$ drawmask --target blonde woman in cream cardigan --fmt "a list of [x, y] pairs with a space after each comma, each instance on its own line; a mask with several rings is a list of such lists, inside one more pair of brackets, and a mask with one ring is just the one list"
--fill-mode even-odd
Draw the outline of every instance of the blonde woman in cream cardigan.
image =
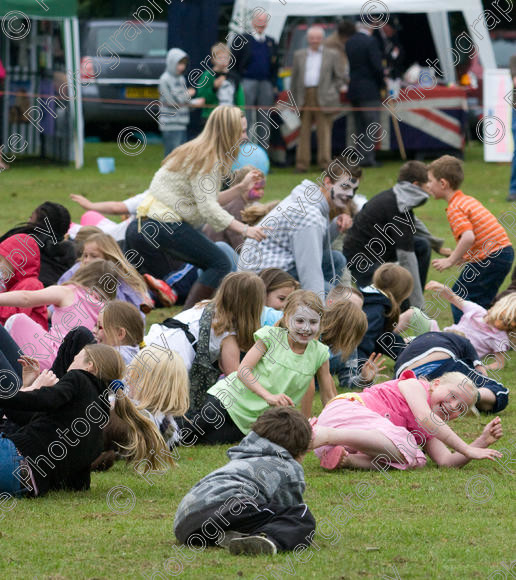
[[170, 269], [162, 253], [168, 253], [172, 257], [192, 264], [203, 270], [187, 297], [184, 308], [188, 309], [199, 301], [211, 297], [223, 278], [233, 269], [230, 258], [200, 231], [205, 222], [218, 231], [229, 229], [250, 238], [260, 241], [266, 237], [264, 230], [257, 226], [249, 226], [237, 220], [220, 206], [249, 191], [261, 177], [259, 171], [251, 171], [242, 182], [220, 193], [222, 178], [231, 175], [231, 166], [238, 153], [240, 144], [247, 139], [247, 123], [244, 115], [239, 108], [231, 106], [218, 106], [211, 114], [202, 132], [199, 136], [177, 148], [163, 160], [161, 168], [155, 174], [146, 196], [137, 211], [137, 219], [129, 227], [126, 234], [126, 247], [136, 249], [144, 259], [141, 270], [161, 279], [167, 278]]

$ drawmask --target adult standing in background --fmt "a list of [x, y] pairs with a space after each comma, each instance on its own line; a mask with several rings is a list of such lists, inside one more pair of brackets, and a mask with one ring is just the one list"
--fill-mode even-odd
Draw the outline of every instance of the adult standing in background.
[[345, 47], [347, 41], [355, 32], [355, 24], [352, 20], [344, 19], [338, 22], [336, 30], [329, 36], [325, 39], [324, 44], [325, 47], [333, 49], [337, 51], [340, 57], [340, 65], [344, 75], [344, 84], [341, 88], [347, 88], [349, 81], [349, 65]]
[[516, 55], [513, 55], [510, 60], [510, 71], [513, 83], [513, 98], [512, 121], [512, 129], [513, 139], [515, 144], [512, 162], [512, 167], [509, 194], [507, 201], [516, 202], [516, 114], [515, 110], [516, 102]]
[[[273, 38], [264, 34], [270, 17], [268, 13], [260, 11], [252, 19], [253, 32], [242, 35], [247, 42], [240, 50], [235, 51], [234, 55], [237, 61], [236, 68], [241, 77], [246, 106], [258, 106], [268, 110], [274, 103], [274, 91], [276, 83], [278, 67], [278, 51], [277, 44]], [[257, 121], [268, 124], [268, 120], [266, 115], [257, 116], [258, 109], [246, 109], [246, 116], [249, 128]]]
[[[339, 54], [334, 50], [323, 46], [324, 32], [323, 28], [319, 26], [311, 26], [307, 32], [308, 48], [296, 51], [294, 55], [291, 84], [291, 91], [298, 108], [301, 112], [301, 126], [296, 154], [296, 172], [306, 172], [310, 166], [311, 158], [311, 141], [312, 123], [316, 121], [317, 131], [317, 164], [321, 170], [326, 170], [331, 160], [331, 142], [334, 113], [318, 108], [338, 107], [340, 103], [340, 91], [344, 78], [344, 73], [341, 68]], [[305, 106], [308, 110], [300, 110]]]
[[381, 105], [380, 91], [384, 85], [384, 71], [382, 65], [382, 56], [379, 45], [376, 39], [372, 37], [372, 29], [360, 22], [357, 26], [357, 32], [346, 42], [346, 51], [348, 58], [350, 70], [350, 79], [348, 97], [353, 107], [359, 110], [353, 110], [353, 116], [356, 134], [362, 136], [363, 161], [359, 164], [364, 167], [373, 167], [379, 165], [376, 161], [375, 150], [375, 143], [366, 130], [371, 123], [379, 122], [379, 109]]

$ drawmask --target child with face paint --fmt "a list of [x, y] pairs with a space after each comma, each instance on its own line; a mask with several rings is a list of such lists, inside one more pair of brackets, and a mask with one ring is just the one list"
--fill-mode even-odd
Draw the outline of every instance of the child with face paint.
[[341, 234], [351, 227], [356, 209], [353, 198], [361, 176], [361, 168], [347, 167], [339, 157], [329, 165], [322, 178], [315, 182], [305, 179], [293, 189], [289, 195], [285, 198], [258, 223], [269, 231], [268, 237], [257, 244], [246, 239], [240, 252], [239, 269], [258, 272], [265, 268], [280, 268], [286, 271], [299, 281], [302, 289], [311, 290], [323, 298], [341, 276], [347, 263], [341, 251], [332, 250], [332, 242]]
[[237, 371], [231, 374], [208, 390], [207, 402], [194, 422], [196, 435], [205, 432], [195, 440], [182, 440], [186, 445], [198, 441], [205, 443], [222, 443], [238, 441], [251, 430], [251, 425], [270, 406], [298, 406], [316, 375], [320, 386], [320, 394], [323, 405], [336, 395], [335, 385], [329, 371], [329, 348], [318, 341], [324, 305], [312, 291], [296, 290], [287, 298], [283, 317], [276, 326], [260, 328], [254, 335], [256, 342], [243, 359]]
[[402, 470], [424, 466], [426, 462], [425, 452], [440, 466], [461, 467], [473, 459], [496, 459], [503, 455], [499, 452], [488, 447], [502, 437], [502, 426], [499, 416], [489, 423], [479, 437], [469, 445], [451, 429], [447, 423], [468, 412], [475, 404], [478, 394], [477, 388], [466, 375], [458, 372], [447, 373], [431, 382], [418, 378], [408, 369], [398, 379], [375, 385], [359, 393], [347, 393], [338, 396], [327, 405], [316, 422], [313, 446], [322, 466], [327, 469], [350, 468], [386, 470], [390, 467]]

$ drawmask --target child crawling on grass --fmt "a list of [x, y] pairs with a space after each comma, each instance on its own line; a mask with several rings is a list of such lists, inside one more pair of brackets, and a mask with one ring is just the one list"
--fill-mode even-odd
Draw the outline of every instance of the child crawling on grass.
[[466, 413], [476, 404], [478, 392], [476, 387], [467, 376], [457, 372], [447, 373], [429, 383], [409, 370], [402, 373], [398, 379], [375, 385], [359, 393], [348, 393], [335, 397], [323, 410], [316, 423], [313, 446], [322, 466], [327, 469], [335, 469], [344, 467], [382, 470], [388, 467], [403, 469], [422, 467], [426, 464], [425, 454], [420, 447], [440, 466], [461, 467], [473, 459], [494, 459], [502, 456], [500, 452], [487, 448], [502, 436], [502, 426], [498, 416], [488, 424], [479, 437], [470, 444], [465, 443], [446, 423]]
[[289, 551], [301, 544], [307, 545], [315, 529], [315, 520], [307, 506], [303, 502], [305, 487], [304, 473], [301, 462], [310, 445], [312, 430], [308, 421], [299, 411], [291, 407], [282, 406], [267, 410], [255, 421], [249, 434], [244, 437], [238, 445], [228, 450], [229, 463], [206, 476], [192, 488], [179, 504], [175, 517], [174, 530], [177, 539], [191, 547], [200, 545], [202, 549], [209, 544], [227, 547], [232, 554], [274, 554], [278, 551]]

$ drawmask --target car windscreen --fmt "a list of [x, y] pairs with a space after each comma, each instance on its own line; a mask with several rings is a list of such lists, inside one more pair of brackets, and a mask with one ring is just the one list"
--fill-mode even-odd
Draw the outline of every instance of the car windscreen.
[[511, 57], [516, 54], [516, 39], [497, 39], [492, 42], [495, 58], [496, 63], [498, 68], [509, 68], [509, 62]]
[[[134, 28], [120, 30], [120, 27], [115, 25], [97, 26], [90, 29], [91, 48], [94, 49], [93, 55], [97, 52], [97, 48], [101, 46], [105, 43], [110, 49], [116, 51], [120, 56], [131, 57], [166, 57], [167, 51], [167, 27], [154, 28], [151, 32], [143, 27], [133, 24]], [[140, 34], [136, 34], [135, 30], [139, 30]]]

